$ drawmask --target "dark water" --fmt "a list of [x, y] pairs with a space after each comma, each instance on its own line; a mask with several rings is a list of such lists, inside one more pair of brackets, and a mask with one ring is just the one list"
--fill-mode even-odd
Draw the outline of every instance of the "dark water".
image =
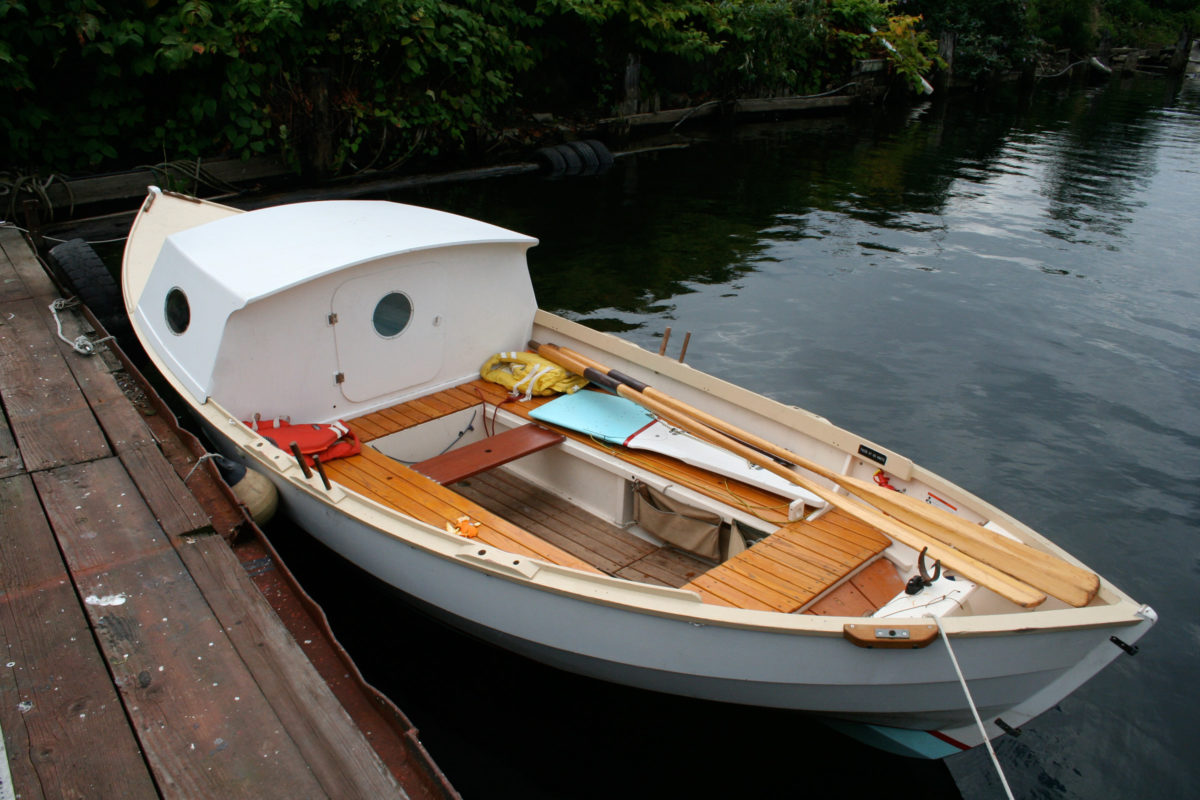
[[[662, 328], [672, 326], [671, 354], [690, 330], [689, 363], [814, 412], [911, 456], [1042, 530], [1162, 617], [1135, 658], [1124, 657], [1060, 705], [996, 747], [1018, 798], [1191, 797], [1200, 781], [1194, 737], [1200, 657], [1200, 417], [1195, 403], [1200, 376], [1200, 83], [1148, 82], [929, 106], [898, 117], [807, 121], [695, 135], [690, 147], [622, 158], [606, 176], [557, 181], [528, 176], [393, 195], [392, 199], [455, 210], [540, 237], [530, 259], [541, 305], [658, 349]], [[289, 531], [275, 536], [369, 678], [405, 708], [453, 782], [469, 798], [802, 796], [842, 789], [847, 796], [994, 797], [1001, 791], [984, 752], [970, 752], [941, 764], [892, 758], [844, 739], [803, 716], [657, 696], [565, 675], [463, 638], [428, 621]]]

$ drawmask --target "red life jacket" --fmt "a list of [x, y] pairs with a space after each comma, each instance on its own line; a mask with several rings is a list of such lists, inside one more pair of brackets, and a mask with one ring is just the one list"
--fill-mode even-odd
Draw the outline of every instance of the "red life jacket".
[[353, 432], [340, 420], [328, 424], [309, 423], [293, 424], [282, 419], [260, 420], [244, 421], [246, 425], [257, 432], [277, 447], [287, 452], [291, 452], [291, 443], [297, 443], [308, 464], [313, 465], [312, 455], [318, 455], [322, 462], [361, 453], [361, 442]]

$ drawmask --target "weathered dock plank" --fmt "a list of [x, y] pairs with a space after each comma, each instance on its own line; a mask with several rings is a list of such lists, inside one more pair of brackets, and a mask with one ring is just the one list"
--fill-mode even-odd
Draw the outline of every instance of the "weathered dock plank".
[[266, 786], [284, 797], [317, 797], [324, 793], [291, 738], [248, 671], [166, 536], [145, 506], [136, 501], [137, 491], [118, 459], [110, 458], [34, 474], [34, 482], [69, 568], [161, 792], [168, 797], [259, 797]]
[[[56, 340], [60, 354], [82, 396], [98, 422], [110, 446], [121, 460], [164, 530], [174, 536], [211, 529], [210, 520], [166, 459], [154, 434], [115, 380], [111, 370], [120, 369], [122, 365], [102, 352], [90, 357], [79, 356], [66, 342]], [[74, 314], [62, 314], [60, 320], [65, 336], [71, 340], [85, 331], [79, 316]], [[48, 310], [43, 314], [43, 322], [49, 328], [55, 324]]]
[[24, 463], [21, 457], [20, 452], [10, 431], [7, 416], [3, 410], [2, 404], [0, 404], [0, 478], [21, 474], [24, 470]]
[[0, 676], [0, 716], [15, 794], [23, 798], [92, 797], [154, 798], [158, 796], [106, 667], [94, 644], [89, 626], [54, 539], [45, 520], [31, 478], [23, 475], [0, 479], [0, 633], [3, 647]]
[[33, 471], [104, 457], [111, 454], [104, 436], [44, 324], [36, 300], [20, 300], [0, 305], [0, 318], [5, 322], [0, 327], [0, 393], [13, 434], [21, 451], [26, 468]]
[[361, 732], [315, 670], [288, 668], [287, 664], [307, 664], [307, 656], [281, 625], [233, 552], [217, 535], [193, 537], [180, 547], [180, 555], [233, 644], [287, 730], [307, 764], [331, 798], [391, 798], [403, 793], [395, 780], [365, 741]]

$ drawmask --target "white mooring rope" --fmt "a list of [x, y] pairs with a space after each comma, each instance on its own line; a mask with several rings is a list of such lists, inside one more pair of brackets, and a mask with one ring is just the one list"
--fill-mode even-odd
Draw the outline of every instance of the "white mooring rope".
[[1015, 800], [1014, 796], [1005, 775], [980, 716], [947, 634], [936, 617], [931, 617], [937, 626], [940, 635], [945, 644], [955, 671], [991, 759], [1005, 791], [1008, 800]]
[[60, 298], [55, 300], [48, 306], [56, 323], [58, 337], [72, 347], [78, 354], [90, 356], [96, 352], [96, 346], [114, 338], [109, 336], [93, 341], [85, 335], [81, 335], [72, 340], [64, 336], [62, 320], [57, 312], [74, 308], [81, 304], [77, 298], [66, 299]]

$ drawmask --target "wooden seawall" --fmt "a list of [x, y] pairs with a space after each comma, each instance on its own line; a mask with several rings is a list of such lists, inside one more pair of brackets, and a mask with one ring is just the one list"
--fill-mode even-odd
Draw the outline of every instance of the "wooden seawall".
[[[196, 446], [172, 435], [173, 419], [142, 393], [141, 409], [128, 396], [133, 379], [111, 352], [82, 356], [61, 339], [49, 304], [60, 295], [19, 232], [0, 227], [0, 597], [0, 798], [109, 797], [456, 798], [399, 710], [354, 679], [358, 674], [323, 627], [323, 618], [292, 585], [267, 542], [245, 532], [246, 522], [218, 488], [207, 463], [184, 483]], [[86, 329], [82, 316], [59, 311], [67, 340]], [[237, 548], [229, 546], [235, 529], [242, 529]], [[197, 500], [211, 495], [223, 509]]]

